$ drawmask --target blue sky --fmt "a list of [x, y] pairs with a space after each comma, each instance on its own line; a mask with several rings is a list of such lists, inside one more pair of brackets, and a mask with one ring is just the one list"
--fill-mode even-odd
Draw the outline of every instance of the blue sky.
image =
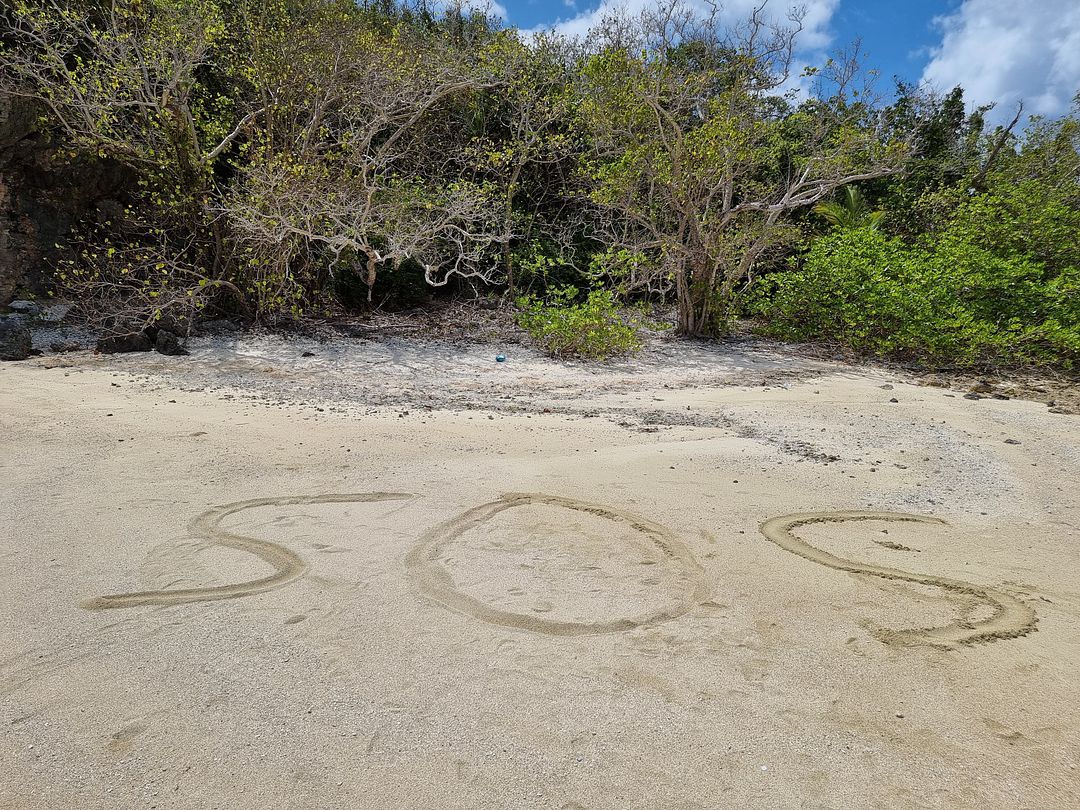
[[887, 80], [891, 87], [894, 74], [908, 81], [919, 82], [932, 50], [941, 40], [941, 33], [933, 20], [960, 6], [960, 2], [944, 2], [940, 0], [900, 0], [895, 2], [842, 0], [833, 15], [830, 28], [836, 45], [841, 45], [861, 38], [867, 57], [867, 67], [879, 70], [883, 80]]
[[[964, 87], [969, 105], [997, 101], [996, 118], [1010, 118], [1017, 102], [1023, 98], [1026, 112], [1054, 116], [1067, 112], [1075, 95], [1080, 91], [1080, 0], [814, 0], [770, 0], [769, 7], [781, 12], [791, 5], [805, 6], [807, 16], [799, 54], [802, 63], [818, 62], [826, 50], [846, 45], [861, 37], [867, 66], [881, 71], [880, 91], [890, 90], [893, 75], [945, 91], [958, 84]], [[493, 7], [504, 11], [508, 22], [522, 29], [557, 27], [567, 33], [583, 33], [604, 10], [619, 6], [639, 9], [651, 0], [499, 0]], [[744, 16], [756, 0], [722, 0], [726, 13]]]

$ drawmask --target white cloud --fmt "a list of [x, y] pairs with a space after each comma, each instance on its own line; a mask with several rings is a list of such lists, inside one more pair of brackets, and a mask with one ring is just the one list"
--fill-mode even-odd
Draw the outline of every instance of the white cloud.
[[1025, 113], [1053, 116], [1066, 112], [1080, 87], [1080, 4], [1073, 0], [965, 0], [956, 12], [934, 20], [942, 33], [941, 44], [934, 49], [921, 79], [940, 90], [946, 91], [957, 85], [964, 87], [966, 100], [972, 104], [999, 102], [993, 117], [996, 122], [1011, 116], [1019, 99], [1025, 101]]
[[[800, 53], [819, 52], [831, 43], [829, 24], [840, 0], [800, 0], [796, 2], [785, 2], [774, 0], [766, 9], [782, 19], [790, 7], [798, 7], [804, 10], [803, 28], [796, 42]], [[584, 10], [574, 16], [534, 30], [554, 30], [567, 36], [583, 36], [606, 16], [619, 11], [633, 15], [655, 4], [658, 0], [601, 0], [600, 4], [590, 10]], [[760, 6], [762, 0], [726, 0], [720, 4], [723, 18], [733, 23], [747, 20], [754, 8]], [[706, 0], [687, 0], [688, 5], [701, 7], [703, 13], [711, 7]]]
[[490, 15], [504, 21], [508, 19], [507, 8], [495, 0], [433, 0], [429, 7], [438, 12], [444, 12], [449, 8], [458, 5], [465, 11], [475, 11]]
[[467, 2], [465, 7], [474, 8], [494, 16], [504, 21], [508, 20], [508, 12], [504, 5], [494, 0], [477, 0], [474, 2]]

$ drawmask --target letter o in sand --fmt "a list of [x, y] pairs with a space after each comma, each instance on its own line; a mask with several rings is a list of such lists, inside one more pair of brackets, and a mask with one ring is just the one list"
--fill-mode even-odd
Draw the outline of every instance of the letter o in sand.
[[[428, 531], [407, 557], [408, 570], [421, 594], [453, 611], [499, 625], [548, 635], [573, 636], [614, 633], [661, 624], [682, 616], [708, 596], [703, 570], [689, 550], [666, 528], [641, 517], [617, 509], [553, 495], [513, 493], [468, 510]], [[550, 507], [578, 514], [555, 520]], [[562, 601], [571, 602], [571, 616], [558, 616]], [[498, 527], [489, 522], [511, 509], [520, 512], [506, 515]], [[478, 573], [469, 582], [469, 567]]]

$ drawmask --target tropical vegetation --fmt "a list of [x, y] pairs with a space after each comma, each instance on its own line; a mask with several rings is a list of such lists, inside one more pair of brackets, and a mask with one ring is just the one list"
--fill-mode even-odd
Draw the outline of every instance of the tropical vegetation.
[[793, 54], [802, 16], [765, 6], [741, 22], [668, 0], [637, 14], [609, 17], [585, 38], [521, 33], [469, 8], [373, 0], [15, 0], [0, 11], [0, 93], [34, 105], [60, 159], [118, 166], [131, 177], [120, 211], [88, 217], [73, 230], [52, 275], [55, 291], [75, 298], [88, 316], [192, 320], [213, 309], [268, 323], [393, 303], [400, 290], [505, 293], [526, 329], [554, 353], [601, 357], [634, 349], [638, 303], [672, 305], [677, 332], [714, 337], [745, 317], [763, 334], [797, 340], [832, 339], [864, 352], [936, 363], [1030, 363], [1070, 367], [1080, 352], [1080, 115], [991, 124], [992, 108], [967, 109], [961, 87], [941, 97], [900, 82], [885, 102], [856, 50], [839, 53], [817, 67], [796, 66]]

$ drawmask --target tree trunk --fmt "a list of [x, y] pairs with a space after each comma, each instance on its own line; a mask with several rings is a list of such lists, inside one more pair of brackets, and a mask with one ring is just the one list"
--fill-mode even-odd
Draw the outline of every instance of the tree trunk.
[[503, 252], [504, 267], [507, 279], [509, 298], [513, 300], [515, 292], [515, 284], [512, 253], [510, 247], [510, 239], [512, 234], [513, 210], [513, 202], [516, 195], [517, 182], [523, 167], [520, 162], [514, 166], [508, 182], [505, 200], [504, 222], [505, 226]]
[[509, 241], [506, 241], [502, 246], [503, 259], [507, 282], [509, 299], [513, 302], [515, 293], [515, 285], [513, 264]]
[[714, 291], [713, 276], [707, 267], [684, 268], [676, 276], [677, 306], [677, 332], [682, 335], [694, 337], [706, 336], [712, 325], [713, 295]]
[[677, 316], [676, 330], [680, 335], [694, 335], [696, 323], [693, 302], [690, 289], [690, 274], [688, 269], [682, 268], [676, 274]]
[[372, 301], [373, 289], [376, 279], [377, 255], [372, 251], [368, 251], [367, 256], [366, 269], [367, 301], [370, 305]]

